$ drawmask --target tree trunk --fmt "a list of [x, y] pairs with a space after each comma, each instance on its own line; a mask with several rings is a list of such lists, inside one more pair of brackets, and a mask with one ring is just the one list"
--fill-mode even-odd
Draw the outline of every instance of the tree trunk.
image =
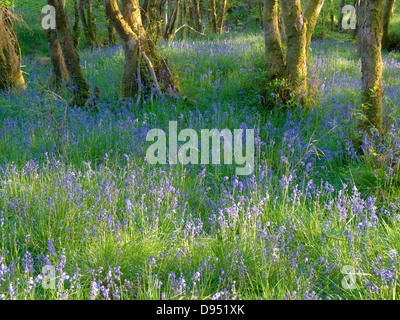
[[82, 23], [83, 29], [85, 35], [86, 45], [88, 47], [95, 47], [97, 46], [97, 42], [94, 23], [94, 19], [92, 9], [91, 0], [79, 0], [79, 5], [80, 19]]
[[331, 31], [334, 31], [334, 11], [333, 4], [332, 0], [330, 0], [329, 5], [330, 3], [330, 21]]
[[110, 45], [114, 45], [116, 42], [116, 33], [115, 29], [107, 17], [106, 19], [108, 34], [108, 44]]
[[79, 9], [77, 0], [74, 0], [73, 4], [74, 6], [74, 16], [73, 35], [73, 42], [75, 47], [78, 48], [80, 40], [81, 33], [80, 24], [79, 25], [80, 20], [79, 13]]
[[109, 20], [118, 33], [121, 40], [125, 55], [125, 61], [123, 74], [121, 84], [121, 98], [133, 97], [138, 91], [138, 72], [137, 74], [138, 65], [139, 43], [137, 34], [132, 29], [129, 22], [133, 23], [130, 16], [123, 17], [115, 0], [105, 0], [105, 10]]
[[96, 27], [96, 23], [93, 11], [92, 0], [87, 0], [87, 9], [88, 23], [89, 33], [93, 43], [95, 48], [98, 44], [97, 42]]
[[[145, 85], [150, 88], [154, 85], [157, 89], [167, 92], [170, 90], [174, 90], [175, 86], [172, 75], [165, 60], [160, 56], [154, 43], [147, 34], [143, 26], [141, 18], [140, 8], [138, 0], [122, 0], [122, 15], [115, 0], [104, 0], [105, 4], [106, 13], [119, 35], [125, 52], [125, 62], [123, 76], [121, 86], [121, 95], [123, 98], [135, 96], [138, 92], [138, 79], [142, 79]], [[143, 57], [147, 66], [147, 71], [142, 71], [138, 73], [139, 56]], [[151, 79], [145, 76], [150, 73]]]
[[342, 24], [343, 16], [342, 9], [345, 5], [345, 0], [341, 0], [340, 6], [339, 9], [339, 13], [338, 28], [338, 32], [341, 32], [342, 30]]
[[167, 19], [168, 22], [165, 28], [164, 39], [168, 41], [173, 41], [173, 40], [175, 36], [178, 25], [180, 10], [180, 0], [175, 0], [172, 8], [171, 9], [171, 16]]
[[279, 29], [278, 22], [278, 0], [264, 0], [263, 19], [264, 32], [265, 44], [265, 50], [267, 65], [267, 69], [269, 73], [269, 77], [270, 79], [283, 76], [285, 72], [285, 68], [283, 54]]
[[282, 12], [282, 8], [281, 1], [283, 0], [280, 0], [280, 2], [278, 2], [279, 6], [278, 13], [278, 17], [279, 23], [278, 21], [279, 29], [280, 33], [281, 43], [285, 43], [286, 44], [287, 37], [286, 36], [285, 25], [283, 16]]
[[46, 34], [48, 41], [49, 50], [52, 66], [51, 83], [50, 85], [58, 90], [60, 89], [63, 81], [63, 79], [67, 85], [68, 83], [68, 74], [65, 62], [59, 42], [57, 36], [57, 31], [52, 29], [46, 30]]
[[201, 18], [200, 7], [200, 0], [192, 0], [193, 8], [193, 17], [195, 25], [195, 30], [200, 33], [202, 32]]
[[80, 107], [85, 106], [87, 100], [90, 96], [89, 89], [89, 85], [86, 81], [80, 65], [80, 57], [73, 43], [72, 34], [71, 36], [68, 20], [64, 10], [64, 6], [65, 2], [62, 0], [48, 0], [48, 4], [54, 6], [56, 13], [56, 28], [58, 37], [62, 50], [70, 80], [73, 90], [73, 95], [72, 104]]
[[[184, 4], [184, 18], [183, 22], [188, 26], [190, 25], [190, 7], [185, 1]], [[183, 39], [186, 40], [188, 36], [189, 30], [189, 28], [184, 28], [183, 31]]]
[[393, 9], [395, 0], [386, 0], [384, 9], [383, 18], [383, 31], [382, 44], [382, 48], [389, 50], [393, 48], [393, 45], [390, 36], [389, 32], [390, 30], [390, 23], [393, 12]]
[[359, 11], [359, 24], [358, 37], [361, 55], [362, 89], [362, 112], [365, 117], [359, 124], [359, 129], [369, 133], [369, 128], [375, 128], [382, 134], [382, 67], [381, 44], [383, 29], [383, 22], [384, 0], [361, 0]]
[[218, 24], [217, 29], [218, 27], [218, 33], [221, 34], [223, 33], [223, 27], [226, 15], [227, 5], [227, 0], [222, 0], [220, 10], [220, 14], [218, 18]]
[[306, 7], [304, 15], [307, 21], [307, 37], [306, 54], [308, 55], [312, 37], [318, 18], [324, 3], [324, 0], [309, 0]]
[[25, 90], [26, 85], [22, 73], [19, 58], [17, 54], [16, 47], [17, 40], [16, 37], [16, 33], [12, 29], [12, 23], [11, 18], [9, 21], [5, 21], [9, 19], [8, 14], [8, 8], [2, 8], [0, 11], [0, 90], [6, 90], [12, 87]]
[[302, 92], [306, 88], [307, 82], [306, 83], [307, 69], [306, 53], [307, 33], [307, 22], [303, 15], [300, 0], [282, 0], [282, 6], [287, 38], [286, 66], [290, 83], [293, 90]]
[[357, 24], [356, 22], [356, 27], [353, 31], [353, 39], [356, 40], [357, 38], [358, 31], [358, 27], [359, 23], [358, 24], [359, 10], [359, 0], [354, 0], [353, 6], [355, 7], [356, 13], [356, 18]]
[[213, 33], [217, 33], [217, 19], [216, 4], [216, 0], [210, 0], [209, 3], [210, 9], [209, 7], [210, 13], [211, 28]]

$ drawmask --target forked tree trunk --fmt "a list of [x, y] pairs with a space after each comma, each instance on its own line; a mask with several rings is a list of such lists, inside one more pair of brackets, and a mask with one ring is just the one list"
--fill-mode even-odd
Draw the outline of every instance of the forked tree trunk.
[[359, 129], [369, 133], [369, 128], [374, 128], [382, 133], [382, 66], [381, 43], [383, 31], [383, 22], [384, 0], [361, 0], [359, 11], [359, 24], [358, 37], [361, 57], [362, 87], [362, 112], [365, 117], [359, 124]]
[[313, 33], [320, 13], [323, 6], [325, 0], [309, 0], [306, 7], [304, 15], [307, 21], [307, 37], [306, 54], [308, 55], [311, 42]]
[[306, 54], [307, 32], [307, 22], [303, 15], [300, 0], [282, 0], [282, 7], [285, 24], [285, 26], [287, 41], [286, 66], [289, 80], [291, 84], [292, 89], [302, 91], [306, 88], [307, 82], [307, 63]]
[[[278, 78], [287, 78], [290, 85], [290, 90], [295, 93], [300, 94], [304, 93], [307, 87], [307, 54], [311, 39], [312, 34], [318, 17], [323, 5], [324, 0], [309, 0], [307, 5], [306, 12], [307, 17], [303, 16], [301, 4], [301, 0], [280, 0], [284, 23], [284, 29], [286, 33], [286, 57], [283, 55], [282, 42], [280, 34], [279, 19], [278, 0], [264, 0], [263, 24], [264, 28], [265, 46], [265, 51], [269, 75], [269, 79]], [[307, 20], [310, 19], [310, 29], [308, 34], [308, 29]]]
[[193, 16], [194, 23], [195, 27], [195, 30], [200, 33], [202, 32], [201, 16], [200, 9], [200, 0], [192, 0]]
[[8, 8], [0, 9], [0, 90], [6, 90], [10, 88], [25, 89], [26, 85], [22, 73], [19, 59], [15, 45], [17, 43], [16, 34], [12, 29], [12, 22], [7, 12]]
[[284, 76], [285, 72], [285, 67], [279, 29], [278, 16], [278, 0], [264, 0], [263, 18], [263, 22], [265, 43], [265, 50], [267, 65], [267, 69], [269, 73], [269, 79]]
[[90, 96], [89, 89], [89, 85], [85, 78], [80, 65], [80, 57], [74, 45], [72, 35], [71, 36], [68, 19], [64, 10], [64, 6], [65, 2], [62, 0], [48, 0], [48, 4], [51, 5], [55, 8], [56, 16], [56, 28], [58, 37], [66, 65], [70, 81], [72, 85], [73, 97], [72, 104], [80, 107], [85, 106], [87, 100]]
[[49, 50], [52, 66], [51, 82], [50, 85], [58, 90], [60, 89], [62, 84], [63, 80], [68, 84], [68, 74], [65, 62], [59, 42], [57, 36], [57, 31], [49, 28], [46, 32], [48, 43]]
[[386, 0], [384, 9], [383, 18], [383, 28], [382, 47], [385, 49], [389, 50], [393, 48], [393, 45], [390, 36], [389, 32], [390, 30], [390, 23], [393, 11], [394, 4], [395, 0]]
[[[147, 34], [142, 23], [140, 9], [138, 0], [122, 0], [122, 15], [115, 0], [104, 0], [106, 13], [119, 35], [125, 52], [125, 62], [123, 76], [121, 86], [121, 94], [123, 98], [133, 97], [138, 93], [139, 79], [143, 81], [147, 87], [151, 87], [152, 84], [159, 90], [166, 92], [175, 88], [172, 75], [165, 60], [160, 56], [154, 43]], [[138, 67], [139, 57], [143, 57], [146, 66], [145, 71]], [[151, 75], [150, 79], [146, 77], [147, 73]]]

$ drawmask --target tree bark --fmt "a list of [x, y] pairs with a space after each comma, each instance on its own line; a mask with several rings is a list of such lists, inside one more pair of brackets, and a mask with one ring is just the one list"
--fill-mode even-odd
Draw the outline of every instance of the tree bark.
[[340, 6], [339, 9], [339, 13], [338, 28], [338, 32], [341, 32], [342, 30], [342, 24], [343, 16], [342, 9], [345, 5], [345, 0], [341, 0]]
[[165, 28], [164, 39], [168, 41], [173, 41], [173, 40], [175, 36], [178, 25], [179, 18], [180, 12], [180, 0], [175, 0], [172, 8], [171, 9], [171, 16], [167, 19], [168, 23], [167, 23]]
[[282, 48], [278, 22], [278, 0], [264, 0], [263, 19], [264, 34], [265, 44], [265, 50], [267, 65], [267, 69], [269, 72], [269, 77], [270, 79], [283, 76], [285, 72], [285, 67]]
[[80, 16], [78, 4], [77, 0], [74, 0], [73, 4], [74, 6], [74, 16], [73, 35], [73, 41], [75, 48], [78, 48], [80, 40], [81, 32], [80, 23], [79, 25], [80, 20]]
[[123, 17], [115, 0], [104, 0], [105, 10], [109, 20], [118, 33], [121, 40], [125, 55], [125, 61], [121, 84], [121, 98], [133, 97], [138, 91], [138, 76], [137, 72], [139, 48], [138, 36], [132, 29], [129, 22], [133, 23], [131, 16], [127, 16]]
[[70, 80], [72, 84], [73, 94], [72, 104], [81, 107], [85, 105], [90, 96], [89, 89], [89, 85], [85, 78], [80, 65], [80, 57], [73, 43], [72, 34], [71, 36], [68, 20], [64, 10], [64, 6], [65, 2], [62, 0], [48, 0], [48, 4], [54, 6], [56, 13], [56, 28], [58, 37], [62, 50]]
[[[145, 86], [151, 88], [152, 83], [157, 88], [165, 92], [176, 89], [172, 75], [165, 60], [160, 56], [154, 43], [147, 33], [143, 26], [141, 18], [140, 8], [138, 0], [122, 0], [122, 15], [115, 0], [104, 0], [106, 13], [119, 35], [125, 52], [125, 62], [123, 76], [121, 84], [121, 95], [123, 98], [135, 96], [138, 92], [138, 79], [143, 79]], [[139, 55], [146, 59], [148, 71], [138, 74], [138, 67]], [[156, 79], [149, 79], [145, 74], [154, 74]]]
[[209, 3], [210, 9], [209, 7], [210, 13], [211, 28], [213, 33], [217, 33], [217, 19], [216, 4], [216, 0], [210, 0]]
[[218, 27], [218, 33], [221, 34], [223, 33], [223, 27], [226, 15], [227, 5], [227, 0], [222, 0], [220, 10], [220, 14], [218, 18], [218, 24], [217, 29]]
[[17, 43], [16, 34], [12, 29], [12, 20], [6, 21], [6, 19], [9, 19], [7, 10], [9, 9], [5, 7], [6, 8], [0, 9], [0, 90], [6, 90], [10, 88], [14, 88], [21, 89], [25, 90], [26, 86], [22, 73], [19, 58], [16, 49], [15, 44]]
[[290, 83], [293, 90], [298, 91], [302, 91], [306, 88], [307, 82], [306, 83], [307, 69], [306, 53], [307, 33], [307, 22], [303, 15], [300, 0], [282, 0], [282, 5], [287, 41], [286, 66]]
[[202, 32], [201, 18], [200, 7], [200, 0], [192, 0], [193, 16], [194, 21], [195, 25], [195, 30], [200, 33]]
[[115, 29], [107, 17], [106, 19], [108, 35], [108, 44], [110, 45], [114, 45], [116, 42], [116, 33]]
[[87, 47], [96, 47], [97, 45], [96, 33], [95, 30], [93, 13], [92, 8], [91, 0], [79, 0], [79, 5], [80, 19], [82, 23], [84, 34], [85, 34], [86, 44]]
[[312, 37], [318, 18], [322, 8], [324, 4], [324, 0], [309, 0], [306, 7], [304, 15], [307, 21], [307, 37], [306, 54], [308, 55]]
[[62, 52], [60, 44], [57, 37], [57, 31], [52, 29], [46, 30], [46, 35], [48, 40], [48, 44], [49, 50], [52, 66], [51, 83], [50, 85], [58, 90], [61, 88], [63, 80], [68, 84], [68, 74], [64, 58]]
[[383, 18], [383, 28], [382, 47], [385, 49], [389, 50], [393, 48], [393, 45], [390, 36], [389, 32], [390, 30], [390, 23], [393, 12], [393, 9], [395, 0], [386, 0], [384, 9]]
[[361, 0], [359, 11], [359, 24], [358, 37], [361, 57], [362, 87], [362, 106], [361, 110], [364, 116], [363, 120], [359, 124], [359, 129], [369, 133], [369, 128], [374, 128], [382, 134], [382, 67], [381, 44], [383, 29], [383, 22], [384, 0]]
[[334, 31], [334, 15], [333, 4], [332, 0], [330, 0], [329, 5], [330, 3], [330, 9], [329, 13], [330, 17], [330, 21], [331, 31]]

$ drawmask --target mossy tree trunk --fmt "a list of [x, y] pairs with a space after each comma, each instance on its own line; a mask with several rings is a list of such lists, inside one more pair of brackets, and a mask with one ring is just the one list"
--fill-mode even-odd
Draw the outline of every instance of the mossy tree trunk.
[[216, 0], [210, 0], [209, 2], [210, 20], [211, 25], [211, 29], [213, 33], [217, 33], [217, 17], [216, 4]]
[[287, 38], [286, 37], [285, 25], [283, 16], [282, 12], [282, 8], [281, 1], [283, 0], [280, 0], [278, 4], [279, 4], [278, 13], [278, 17], [279, 29], [280, 33], [281, 43], [286, 43]]
[[138, 36], [132, 29], [129, 23], [129, 17], [124, 18], [119, 9], [117, 2], [114, 0], [105, 0], [104, 3], [107, 16], [113, 26], [116, 30], [121, 40], [125, 55], [125, 61], [121, 84], [121, 98], [133, 97], [138, 91], [138, 63], [139, 45]]
[[304, 17], [301, 6], [300, 0], [282, 0], [282, 8], [285, 24], [287, 40], [286, 65], [288, 76], [292, 89], [302, 91], [306, 88], [307, 72], [306, 47], [307, 39], [307, 21]]
[[[265, 51], [269, 75], [270, 80], [276, 78], [287, 78], [292, 91], [300, 94], [306, 91], [307, 85], [307, 55], [311, 39], [312, 33], [314, 29], [320, 12], [325, 0], [309, 0], [304, 15], [302, 9], [300, 0], [280, 0], [286, 36], [286, 57], [284, 57], [282, 46], [282, 40], [279, 26], [280, 22], [279, 19], [278, 0], [264, 0], [263, 24], [264, 28], [265, 46]], [[308, 30], [308, 19], [310, 19], [310, 30]]]
[[361, 58], [362, 86], [362, 106], [361, 110], [364, 118], [359, 122], [359, 129], [369, 133], [369, 128], [374, 128], [382, 133], [382, 98], [383, 94], [382, 89], [382, 58], [381, 51], [383, 28], [383, 18], [384, 4], [385, 0], [361, 0], [359, 10], [359, 20], [358, 38], [360, 49]]
[[62, 82], [68, 83], [68, 74], [64, 58], [62, 52], [60, 44], [57, 37], [57, 31], [52, 29], [48, 29], [46, 33], [51, 61], [52, 66], [52, 70], [51, 79], [50, 85], [58, 90], [62, 87]]
[[74, 45], [72, 35], [70, 31], [68, 19], [65, 12], [64, 7], [65, 2], [62, 0], [48, 0], [48, 4], [53, 6], [55, 8], [56, 16], [56, 28], [58, 37], [66, 65], [70, 81], [72, 85], [72, 89], [73, 95], [72, 104], [80, 107], [85, 106], [86, 102], [90, 98], [89, 87], [81, 68], [79, 55]]
[[74, 0], [73, 2], [74, 10], [74, 15], [73, 34], [73, 42], [75, 47], [78, 48], [80, 40], [81, 35], [80, 20], [80, 15], [79, 11], [78, 0]]
[[25, 89], [26, 85], [22, 74], [20, 62], [16, 47], [18, 43], [17, 36], [13, 28], [12, 21], [8, 13], [8, 7], [4, 7], [0, 9], [0, 90], [7, 90], [10, 88]]
[[[141, 18], [140, 8], [138, 0], [122, 0], [122, 14], [115, 0], [104, 0], [106, 13], [110, 21], [115, 28], [120, 37], [125, 53], [125, 62], [123, 75], [121, 85], [121, 94], [122, 98], [133, 97], [138, 94], [139, 83], [139, 79], [144, 82], [144, 86], [149, 88], [153, 86], [158, 90], [166, 92], [175, 88], [173, 78], [166, 61], [160, 55], [154, 43], [147, 33], [143, 26]], [[140, 56], [144, 59], [143, 68], [138, 66]], [[147, 73], [151, 75], [151, 78], [146, 77]]]
[[265, 51], [267, 64], [267, 68], [269, 72], [269, 78], [283, 77], [285, 74], [285, 66], [282, 47], [278, 19], [278, 0], [264, 0], [263, 17], [264, 38], [265, 42]]
[[334, 22], [335, 18], [334, 11], [333, 1], [331, 0], [329, 0], [329, 11], [330, 21], [330, 25], [331, 31], [334, 31]]
[[389, 32], [390, 30], [390, 23], [393, 12], [394, 4], [395, 0], [386, 0], [384, 9], [383, 18], [383, 28], [382, 47], [385, 49], [389, 50], [393, 48], [393, 44], [391, 40]]
[[307, 37], [306, 54], [308, 55], [312, 37], [317, 21], [325, 0], [309, 0], [305, 10], [304, 15], [307, 21]]
[[108, 34], [108, 44], [110, 45], [114, 45], [116, 42], [116, 33], [115, 29], [107, 17], [106, 21]]

